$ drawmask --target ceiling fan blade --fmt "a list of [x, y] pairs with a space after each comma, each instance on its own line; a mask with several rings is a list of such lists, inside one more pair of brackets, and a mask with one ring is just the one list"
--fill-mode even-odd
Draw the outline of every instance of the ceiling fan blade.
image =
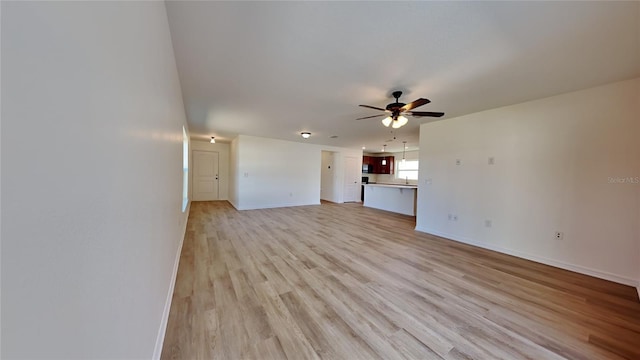
[[385, 114], [380, 114], [376, 115], [370, 116], [358, 118], [355, 120], [360, 120], [372, 118], [383, 116], [387, 115]]
[[385, 111], [387, 110], [382, 108], [366, 105], [358, 105], [362, 107], [369, 108], [381, 111]]
[[445, 114], [442, 112], [410, 112], [410, 115], [417, 117], [441, 117]]
[[430, 103], [431, 101], [427, 99], [424, 98], [420, 98], [416, 100], [403, 106], [400, 110], [401, 112], [408, 111], [409, 111], [420, 106]]

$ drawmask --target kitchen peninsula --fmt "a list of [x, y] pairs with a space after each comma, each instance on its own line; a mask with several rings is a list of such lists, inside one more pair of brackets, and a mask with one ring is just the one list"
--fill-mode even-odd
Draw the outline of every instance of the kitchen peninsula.
[[364, 206], [388, 211], [413, 216], [416, 214], [416, 205], [417, 185], [387, 184], [364, 184]]

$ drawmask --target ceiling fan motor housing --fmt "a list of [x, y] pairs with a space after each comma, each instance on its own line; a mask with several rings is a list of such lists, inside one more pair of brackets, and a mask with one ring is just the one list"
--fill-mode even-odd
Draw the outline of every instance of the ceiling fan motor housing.
[[387, 105], [386, 108], [386, 110], [393, 111], [391, 112], [397, 111], [404, 106], [406, 105], [403, 103], [395, 102], [397, 103], [392, 103]]
[[397, 112], [399, 112], [399, 109], [406, 105], [407, 104], [401, 103], [398, 101], [400, 96], [402, 95], [402, 91], [393, 91], [392, 96], [396, 99], [395, 103], [391, 103], [386, 106], [386, 110], [388, 110], [394, 112], [394, 115], [397, 116]]

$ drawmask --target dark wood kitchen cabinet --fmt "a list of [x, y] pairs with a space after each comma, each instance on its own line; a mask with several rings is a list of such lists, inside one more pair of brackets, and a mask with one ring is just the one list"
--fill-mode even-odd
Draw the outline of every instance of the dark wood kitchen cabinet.
[[368, 165], [369, 173], [378, 174], [394, 174], [394, 157], [392, 156], [379, 157], [371, 156], [363, 156], [363, 169], [365, 165]]
[[374, 173], [373, 168], [372, 161], [372, 157], [368, 156], [363, 156], [363, 164], [362, 173], [367, 174]]
[[375, 173], [382, 174], [393, 174], [394, 172], [394, 156], [384, 156], [386, 157], [381, 157], [377, 158], [379, 163], [378, 172]]

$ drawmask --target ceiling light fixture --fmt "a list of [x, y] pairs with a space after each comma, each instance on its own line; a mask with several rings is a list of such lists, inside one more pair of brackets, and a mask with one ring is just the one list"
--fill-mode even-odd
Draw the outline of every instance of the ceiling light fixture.
[[[401, 115], [406, 114], [414, 116], [420, 116], [441, 117], [445, 114], [441, 112], [420, 112], [412, 111], [413, 109], [430, 103], [430, 100], [424, 98], [420, 98], [412, 102], [407, 104], [399, 102], [399, 98], [402, 94], [402, 91], [394, 91], [391, 95], [395, 98], [395, 102], [389, 104], [384, 108], [367, 105], [359, 105], [359, 106], [385, 112], [389, 115], [382, 120], [382, 124], [386, 127], [393, 125], [393, 128], [399, 128], [407, 124], [408, 119]], [[357, 120], [361, 120], [373, 118], [383, 115], [384, 114], [367, 116], [356, 119]]]
[[403, 164], [406, 160], [405, 161], [406, 149], [406, 145], [407, 141], [403, 141], [403, 155], [402, 162]]
[[308, 139], [311, 135], [311, 133], [309, 132], [302, 132], [301, 135], [304, 139]]
[[216, 137], [211, 137], [210, 143], [214, 144], [215, 142], [216, 144], [215, 138]]
[[401, 115], [395, 118], [393, 122], [392, 127], [396, 129], [401, 127], [407, 124], [408, 123], [408, 119], [405, 117]]
[[401, 115], [394, 114], [394, 115], [387, 117], [382, 120], [382, 124], [386, 127], [392, 126], [392, 128], [396, 129], [401, 127], [407, 124], [409, 120], [405, 117]]
[[[386, 158], [382, 158], [381, 163], [382, 166], [386, 166], [387, 165], [387, 161]], [[383, 150], [381, 151], [385, 152], [386, 147], [386, 143], [384, 146], [383, 144]]]

